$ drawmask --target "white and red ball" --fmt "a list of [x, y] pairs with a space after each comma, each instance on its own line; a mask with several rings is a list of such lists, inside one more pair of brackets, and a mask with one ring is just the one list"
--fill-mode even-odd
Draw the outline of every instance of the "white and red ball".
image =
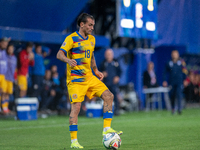
[[116, 133], [112, 132], [114, 133], [109, 133], [105, 135], [104, 134], [103, 140], [103, 144], [106, 149], [111, 149], [115, 150], [119, 149], [119, 148], [121, 145], [121, 140], [120, 136]]

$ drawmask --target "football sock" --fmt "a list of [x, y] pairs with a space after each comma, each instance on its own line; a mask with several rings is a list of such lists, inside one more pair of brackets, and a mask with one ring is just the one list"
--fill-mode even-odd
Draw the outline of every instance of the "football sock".
[[112, 116], [113, 118], [113, 112], [111, 111], [107, 111], [109, 112], [103, 113], [104, 124], [103, 122], [103, 124], [104, 132], [108, 130], [111, 126]]
[[8, 100], [3, 100], [2, 103], [2, 107], [3, 111], [7, 111], [8, 109], [8, 103], [9, 105], [8, 101], [9, 102]]
[[1, 110], [1, 105], [2, 107], [1, 102], [1, 93], [0, 96], [0, 112]]
[[75, 141], [76, 139], [77, 141], [77, 137], [78, 125], [73, 125], [75, 124], [71, 125], [70, 124], [69, 129], [71, 138], [71, 142]]

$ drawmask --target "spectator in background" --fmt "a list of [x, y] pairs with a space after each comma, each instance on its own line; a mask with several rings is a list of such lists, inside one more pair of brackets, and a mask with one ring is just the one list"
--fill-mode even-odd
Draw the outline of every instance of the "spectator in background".
[[188, 76], [187, 77], [184, 81], [184, 91], [186, 102], [198, 102], [199, 100], [199, 78], [198, 74], [196, 74], [192, 71], [190, 71]]
[[199, 102], [199, 97], [200, 99], [199, 94], [199, 75], [197, 74], [195, 74], [194, 84], [195, 86], [194, 91], [195, 95], [194, 100], [195, 102]]
[[44, 76], [42, 89], [41, 93], [41, 97], [40, 108], [42, 111], [47, 111], [49, 108], [50, 103], [51, 103], [56, 95], [56, 92], [54, 88], [53, 87], [53, 83], [51, 79], [51, 72], [50, 70], [46, 70], [45, 72], [45, 76]]
[[[6, 49], [10, 40], [10, 39], [5, 37], [1, 39], [0, 42], [0, 97], [1, 95], [0, 100], [1, 100], [0, 104], [3, 103], [4, 103], [4, 101], [6, 97], [5, 98], [6, 94], [5, 95], [6, 91], [6, 81], [5, 77], [7, 70], [7, 62]], [[1, 108], [0, 106], [0, 110], [1, 112]]]
[[40, 45], [36, 45], [35, 49], [35, 53], [34, 60], [35, 64], [32, 68], [32, 91], [31, 96], [34, 97], [39, 97], [40, 94], [42, 89], [43, 81], [45, 73], [44, 57], [42, 51], [42, 46]]
[[57, 66], [56, 65], [52, 65], [51, 68], [51, 72], [52, 74], [57, 73]]
[[9, 97], [12, 93], [13, 95], [13, 83], [15, 79], [14, 80], [14, 76], [17, 66], [17, 59], [15, 55], [14, 54], [14, 46], [11, 44], [9, 44], [6, 51], [7, 53], [7, 70], [5, 78], [6, 78], [6, 86], [7, 84], [5, 99], [2, 103], [2, 106], [4, 113], [9, 114], [10, 112], [9, 108], [8, 110], [9, 101]]
[[111, 92], [112, 92], [114, 96], [114, 100], [115, 106], [114, 113], [115, 115], [119, 115], [119, 103], [117, 97], [118, 84], [120, 79], [121, 71], [118, 61], [114, 59], [114, 54], [112, 49], [107, 49], [105, 52], [105, 60], [101, 63], [100, 70], [103, 74], [104, 76], [104, 80], [103, 80], [106, 85]]
[[182, 112], [181, 104], [182, 98], [182, 90], [183, 80], [185, 79], [185, 75], [187, 74], [186, 64], [185, 64], [184, 60], [182, 60], [179, 56], [179, 52], [177, 50], [173, 50], [171, 54], [171, 58], [172, 58], [166, 65], [163, 76], [164, 82], [163, 80], [163, 85], [164, 87], [168, 86], [167, 77], [168, 73], [169, 75], [169, 85], [170, 85], [172, 89], [171, 90], [171, 100], [172, 114], [176, 113], [175, 112], [175, 100], [177, 96], [178, 108], [178, 114], [181, 114]]
[[19, 97], [25, 97], [27, 92], [28, 82], [27, 84], [28, 70], [29, 66], [34, 66], [34, 53], [32, 51], [33, 47], [33, 43], [29, 42], [28, 42], [26, 46], [26, 49], [23, 50], [19, 53], [18, 58], [18, 65], [17, 76], [18, 74], [17, 79], [18, 85], [20, 90]]
[[144, 88], [148, 88], [157, 87], [159, 86], [157, 82], [156, 75], [154, 69], [154, 63], [153, 62], [149, 62], [147, 68], [147, 69], [143, 74], [143, 84]]
[[194, 92], [195, 84], [194, 86], [195, 76], [193, 71], [190, 71], [188, 75], [184, 81], [184, 91], [186, 102], [193, 102], [194, 100]]
[[[154, 69], [154, 64], [153, 62], [149, 62], [147, 66], [147, 70], [145, 72], [144, 70], [143, 77], [143, 88], [150, 88], [157, 87], [159, 86], [157, 82], [156, 75]], [[153, 102], [152, 101], [151, 99], [154, 97], [152, 97], [153, 95], [153, 93], [149, 93], [151, 94], [147, 94], [146, 97], [146, 102], [149, 101]]]
[[58, 110], [59, 108], [59, 104], [61, 99], [63, 95], [63, 93], [60, 83], [61, 85], [59, 76], [58, 72], [53, 72], [52, 70], [52, 74], [53, 88], [55, 89], [56, 93], [56, 95], [50, 106], [51, 110]]
[[70, 106], [71, 108], [69, 97], [67, 88], [66, 84], [67, 70], [66, 68], [65, 73], [61, 78], [60, 81], [60, 85], [62, 93], [62, 99], [61, 97], [60, 104], [58, 105], [62, 105], [60, 107], [60, 114], [65, 113], [66, 115], [66, 111], [68, 114], [70, 111]]

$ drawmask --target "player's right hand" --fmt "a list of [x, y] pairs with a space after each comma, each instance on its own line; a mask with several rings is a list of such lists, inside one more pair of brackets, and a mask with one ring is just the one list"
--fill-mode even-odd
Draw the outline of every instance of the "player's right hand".
[[77, 64], [76, 60], [72, 59], [71, 58], [68, 62], [68, 63], [71, 67], [75, 67]]
[[34, 58], [34, 53], [32, 52], [31, 51], [28, 55], [29, 60], [33, 60]]
[[168, 85], [166, 81], [163, 81], [163, 87], [167, 87]]

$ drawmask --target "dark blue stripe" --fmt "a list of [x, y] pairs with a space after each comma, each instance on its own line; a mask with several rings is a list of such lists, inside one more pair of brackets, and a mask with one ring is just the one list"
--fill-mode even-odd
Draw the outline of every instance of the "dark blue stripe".
[[70, 95], [70, 102], [72, 102], [72, 99]]
[[81, 34], [80, 35], [78, 31], [75, 32], [84, 40], [88, 40], [88, 35], [86, 39], [83, 38]]
[[82, 77], [83, 73], [82, 75], [83, 69], [79, 70], [71, 70], [71, 73], [79, 75], [81, 75]]
[[78, 125], [70, 125], [69, 127], [69, 131], [78, 131]]
[[111, 112], [105, 112], [107, 113], [103, 113], [103, 119], [108, 118], [113, 118], [113, 113]]
[[65, 53], [67, 52], [63, 49], [59, 49], [62, 51]]
[[[76, 47], [78, 48], [73, 48], [71, 51], [75, 53], [79, 53], [80, 55], [81, 51], [80, 47]], [[83, 53], [83, 52], [82, 51], [82, 53]]]
[[85, 78], [81, 78], [77, 79], [71, 80], [71, 82], [84, 82]]
[[9, 101], [9, 100], [5, 100], [0, 103], [3, 104], [10, 102]]
[[78, 58], [80, 59], [75, 59], [77, 63], [77, 65], [81, 65], [82, 61], [83, 63], [83, 58]]

